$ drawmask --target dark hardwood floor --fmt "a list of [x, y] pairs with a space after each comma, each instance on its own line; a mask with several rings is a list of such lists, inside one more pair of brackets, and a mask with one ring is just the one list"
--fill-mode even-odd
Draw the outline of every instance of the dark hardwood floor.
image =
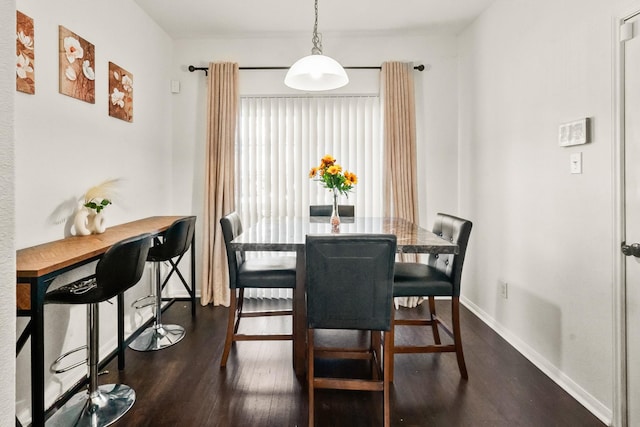
[[[224, 307], [198, 306], [196, 319], [191, 319], [189, 303], [178, 301], [165, 311], [163, 322], [182, 324], [188, 331], [183, 341], [167, 349], [145, 353], [127, 350], [126, 370], [118, 371], [116, 359], [108, 364], [109, 373], [99, 377], [100, 384], [119, 382], [134, 387], [137, 397], [135, 405], [115, 426], [219, 426], [223, 427], [274, 426], [307, 426], [307, 392], [303, 381], [294, 375], [291, 359], [291, 342], [242, 342], [233, 347], [226, 369], [218, 368], [224, 341], [227, 311]], [[391, 394], [391, 426], [604, 426], [601, 422], [466, 309], [462, 308], [462, 333], [469, 380], [461, 380], [454, 354], [396, 356], [396, 372]], [[316, 426], [349, 427], [381, 425], [381, 393], [320, 390], [316, 395]], [[271, 317], [265, 324], [256, 319], [247, 319], [247, 327], [285, 329], [291, 326], [289, 321]], [[334, 369], [353, 372], [360, 367], [324, 363], [316, 369]], [[400, 328], [397, 333], [398, 340], [416, 338]], [[448, 303], [438, 301], [441, 314], [448, 313]], [[415, 310], [402, 310], [402, 315], [412, 315]]]

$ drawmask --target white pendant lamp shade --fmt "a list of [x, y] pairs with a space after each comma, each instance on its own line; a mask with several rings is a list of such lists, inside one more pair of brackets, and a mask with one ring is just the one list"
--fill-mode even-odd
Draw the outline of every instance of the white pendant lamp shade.
[[336, 89], [345, 86], [349, 81], [347, 74], [341, 65], [334, 59], [321, 54], [313, 54], [304, 57], [295, 62], [290, 68], [287, 73], [284, 81], [287, 86], [295, 89], [307, 91], [322, 91]]
[[315, 0], [315, 20], [312, 40], [313, 46], [311, 55], [302, 58], [293, 64], [288, 71], [284, 81], [285, 85], [294, 89], [306, 91], [323, 91], [335, 89], [345, 86], [349, 81], [348, 77], [343, 67], [335, 60], [322, 54], [322, 44], [317, 30], [318, 24], [318, 0]]

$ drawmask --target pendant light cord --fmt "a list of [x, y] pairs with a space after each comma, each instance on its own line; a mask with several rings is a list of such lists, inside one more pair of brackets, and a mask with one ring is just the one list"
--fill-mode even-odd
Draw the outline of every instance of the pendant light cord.
[[312, 40], [313, 46], [312, 51], [312, 55], [318, 54], [322, 55], [322, 46], [320, 38], [317, 31], [318, 23], [318, 0], [315, 0], [315, 20]]
[[[317, 31], [318, 23], [318, 0], [315, 0], [315, 19], [312, 40], [313, 45], [311, 55], [323, 55], [322, 48], [321, 38]], [[240, 70], [281, 70], [290, 69], [290, 67], [280, 66], [266, 66], [262, 67], [258, 66], [252, 67], [239, 67]], [[381, 66], [347, 66], [341, 68], [346, 69], [355, 69], [364, 70], [375, 69], [380, 70]], [[188, 71], [192, 72], [197, 71], [204, 71], [206, 76], [208, 73], [208, 67], [198, 67], [191, 65], [188, 66]], [[426, 66], [421, 64], [413, 67], [414, 70], [422, 71], [430, 69], [430, 65]]]

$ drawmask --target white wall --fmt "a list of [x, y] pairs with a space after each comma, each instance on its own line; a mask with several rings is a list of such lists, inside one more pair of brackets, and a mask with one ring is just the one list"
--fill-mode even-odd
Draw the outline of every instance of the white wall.
[[[34, 19], [36, 35], [36, 95], [31, 96], [20, 93], [16, 95], [17, 181], [17, 247], [25, 247], [63, 237], [64, 227], [53, 223], [60, 216], [55, 209], [69, 200], [75, 200], [89, 188], [108, 178], [121, 178], [120, 195], [105, 211], [110, 224], [117, 224], [145, 216], [171, 213], [170, 176], [165, 173], [170, 167], [171, 110], [168, 71], [171, 58], [170, 39], [131, 1], [110, 2], [98, 5], [81, 5], [69, 0], [58, 0], [54, 2], [19, 1], [16, 7]], [[95, 45], [96, 61], [96, 83], [95, 104], [90, 104], [58, 93], [58, 25], [64, 26]], [[134, 120], [129, 123], [108, 116], [107, 66], [110, 60], [134, 74]]]
[[[418, 110], [418, 154], [421, 225], [430, 226], [436, 211], [455, 212], [474, 221], [463, 286], [463, 301], [605, 421], [611, 417], [612, 399], [612, 238], [612, 72], [612, 16], [623, 1], [604, 2], [597, 0], [540, 1], [500, 0], [460, 37], [404, 36], [345, 36], [324, 34], [324, 51], [347, 65], [377, 65], [388, 59], [430, 64], [430, 70], [415, 74]], [[291, 37], [218, 38], [205, 40], [170, 40], [130, 0], [88, 5], [62, 0], [51, 2], [18, 0], [17, 8], [35, 19], [37, 94], [15, 94], [16, 244], [18, 248], [64, 237], [65, 224], [52, 221], [61, 205], [80, 196], [90, 186], [110, 177], [125, 177], [120, 198], [107, 210], [112, 225], [150, 215], [191, 213], [202, 216], [206, 81], [202, 72], [188, 73], [187, 65], [206, 66], [209, 61], [236, 61], [242, 66], [287, 66], [310, 51], [309, 34]], [[96, 45], [96, 105], [88, 104], [57, 94], [57, 25], [63, 25]], [[47, 362], [84, 341], [84, 310], [47, 306]], [[133, 73], [135, 88], [134, 124], [107, 117], [106, 62], [112, 61]], [[593, 143], [565, 149], [557, 146], [557, 124], [583, 117], [593, 118]], [[281, 83], [285, 72], [241, 72], [242, 92], [288, 93]], [[28, 419], [28, 350], [18, 358], [17, 410], [23, 420]], [[47, 404], [83, 373], [74, 376], [48, 379]], [[359, 94], [375, 85], [375, 76], [352, 72], [353, 90]], [[583, 152], [584, 174], [569, 175], [569, 153]], [[3, 147], [12, 143], [1, 133], [0, 172], [11, 173], [12, 163]], [[101, 328], [102, 351], [106, 353], [115, 347], [115, 329]], [[509, 299], [498, 297], [497, 280], [509, 282]], [[179, 80], [181, 93], [169, 94], [169, 80]], [[0, 264], [0, 274], [13, 275], [13, 265]], [[101, 314], [105, 322], [116, 313], [107, 305]], [[9, 116], [2, 114], [1, 130], [11, 129]], [[129, 329], [142, 322], [140, 316], [130, 315]], [[2, 191], [4, 203], [11, 207], [11, 191]], [[13, 229], [3, 216], [0, 232]], [[12, 256], [14, 247], [0, 249]]]
[[15, 353], [13, 344], [16, 340], [15, 291], [14, 280], [15, 276], [14, 215], [15, 202], [14, 181], [14, 110], [13, 106], [15, 89], [15, 1], [0, 2], [0, 294], [4, 297], [0, 298], [0, 340], [3, 344], [0, 348], [0, 410], [0, 425], [7, 426], [14, 424], [15, 406]]
[[[456, 167], [457, 133], [456, 127], [457, 95], [456, 83], [457, 73], [456, 42], [454, 37], [405, 36], [387, 37], [366, 36], [350, 37], [323, 34], [324, 53], [338, 60], [345, 66], [379, 66], [383, 61], [397, 60], [429, 65], [430, 70], [414, 74], [416, 87], [419, 180], [421, 213], [420, 220], [423, 225], [431, 223], [436, 210], [455, 211], [457, 200], [455, 192], [457, 175]], [[177, 40], [174, 44], [174, 59], [170, 77], [181, 82], [181, 93], [173, 95], [174, 151], [174, 194], [176, 206], [191, 205], [193, 211], [201, 216], [202, 204], [205, 143], [206, 79], [203, 72], [191, 73], [186, 70], [189, 65], [206, 66], [213, 61], [234, 61], [241, 67], [256, 66], [288, 66], [304, 55], [309, 54], [311, 47], [310, 34], [297, 36], [216, 38], [204, 40]], [[242, 94], [300, 94], [283, 85], [286, 70], [272, 71], [240, 71], [240, 88]], [[379, 71], [360, 71], [348, 70], [351, 82], [340, 93], [370, 93], [378, 91]]]
[[[613, 251], [617, 249], [613, 237], [613, 140], [612, 115], [613, 17], [621, 12], [622, 1], [579, 0], [558, 1], [499, 0], [460, 36], [459, 44], [460, 214], [474, 221], [463, 286], [463, 301], [604, 421], [610, 421], [612, 414], [613, 378], [612, 339]], [[592, 118], [592, 143], [564, 148], [557, 145], [558, 124], [586, 117]], [[570, 175], [569, 155], [582, 152], [583, 174]], [[498, 296], [498, 281], [508, 282], [508, 300]]]
[[[16, 247], [21, 248], [65, 237], [67, 219], [71, 214], [65, 207], [76, 200], [90, 187], [108, 178], [122, 178], [119, 194], [105, 211], [109, 226], [149, 216], [174, 213], [171, 176], [171, 104], [169, 78], [172, 50], [170, 38], [133, 2], [128, 0], [104, 2], [77, 2], [69, 0], [33, 1], [18, 0], [16, 8], [34, 19], [36, 60], [36, 95], [16, 93], [15, 97]], [[64, 26], [95, 45], [96, 103], [90, 104], [58, 93], [58, 25]], [[45, 307], [45, 365], [50, 363], [63, 352], [85, 343], [85, 307], [52, 306]], [[134, 74], [134, 113], [133, 124], [108, 117], [108, 90], [107, 77], [109, 60]], [[24, 421], [30, 420], [29, 351], [28, 345], [18, 357], [16, 406], [19, 417]], [[50, 404], [72, 384], [86, 374], [86, 369], [78, 368], [65, 375], [55, 376], [46, 371], [46, 404]], [[101, 304], [101, 354], [105, 355], [116, 347], [115, 305]], [[148, 273], [142, 283], [127, 293], [127, 301], [140, 294], [148, 294]], [[128, 309], [126, 328], [131, 330], [142, 322], [142, 316]], [[21, 318], [18, 322], [18, 334], [27, 322]], [[70, 278], [82, 274], [76, 272], [66, 276]]]

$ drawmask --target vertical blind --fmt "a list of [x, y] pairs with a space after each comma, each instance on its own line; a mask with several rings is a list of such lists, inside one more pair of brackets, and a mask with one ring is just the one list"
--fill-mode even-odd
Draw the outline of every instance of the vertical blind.
[[[246, 227], [263, 218], [289, 216], [308, 216], [309, 204], [331, 204], [332, 194], [314, 180], [309, 178], [309, 171], [312, 166], [318, 166], [324, 154], [332, 154], [343, 168], [358, 175], [358, 183], [348, 196], [340, 196], [339, 204], [354, 204], [356, 216], [383, 216], [383, 165], [382, 122], [380, 100], [378, 96], [302, 97], [246, 97], [241, 97], [236, 146], [236, 207]], [[258, 294], [252, 296], [271, 297], [280, 295], [269, 295], [269, 289], [266, 295]]]
[[310, 167], [319, 165], [322, 155], [332, 154], [343, 168], [357, 174], [359, 181], [348, 197], [341, 195], [340, 204], [354, 204], [358, 216], [382, 216], [382, 156], [381, 117], [379, 96], [346, 96], [342, 97], [241, 97], [240, 116], [236, 148], [236, 206], [246, 224], [251, 224], [264, 217], [293, 216], [307, 216], [309, 204], [330, 204], [332, 195], [318, 183], [308, 177]]

